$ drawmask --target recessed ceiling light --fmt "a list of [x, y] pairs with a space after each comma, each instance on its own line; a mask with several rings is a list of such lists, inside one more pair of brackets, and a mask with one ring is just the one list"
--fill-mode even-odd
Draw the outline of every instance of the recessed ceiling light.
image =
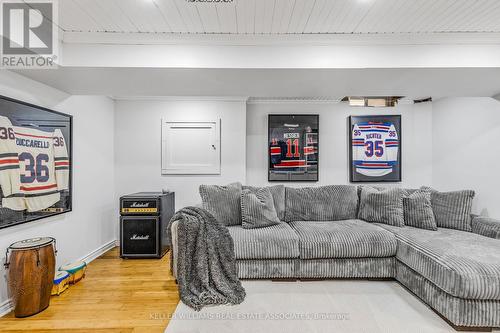
[[362, 97], [354, 97], [350, 96], [349, 98], [348, 96], [349, 105], [352, 106], [365, 106], [365, 99]]
[[365, 97], [359, 96], [347, 96], [342, 99], [342, 101], [348, 101], [350, 106], [365, 107], [392, 107], [396, 106], [398, 102], [403, 96], [363, 96]]

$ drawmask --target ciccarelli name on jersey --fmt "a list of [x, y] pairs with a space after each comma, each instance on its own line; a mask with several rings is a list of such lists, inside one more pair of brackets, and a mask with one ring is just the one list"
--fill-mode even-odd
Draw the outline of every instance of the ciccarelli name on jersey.
[[16, 138], [16, 145], [26, 147], [33, 148], [48, 149], [50, 146], [49, 142], [36, 140], [24, 139]]

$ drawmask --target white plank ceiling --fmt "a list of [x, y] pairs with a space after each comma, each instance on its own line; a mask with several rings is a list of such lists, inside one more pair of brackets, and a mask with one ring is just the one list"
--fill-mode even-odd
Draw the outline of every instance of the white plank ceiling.
[[61, 28], [68, 32], [178, 33], [207, 34], [211, 33], [230, 34], [306, 34], [310, 33], [333, 34], [388, 34], [411, 33], [460, 32], [500, 32], [500, 0], [233, 0], [233, 2], [190, 2], [185, 0], [59, 0], [60, 14], [59, 19]]

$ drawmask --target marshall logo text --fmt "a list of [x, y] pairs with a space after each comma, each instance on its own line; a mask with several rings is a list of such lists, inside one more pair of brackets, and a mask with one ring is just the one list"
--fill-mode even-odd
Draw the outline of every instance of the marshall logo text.
[[142, 203], [135, 202], [133, 203], [132, 203], [130, 207], [133, 208], [147, 208], [149, 207], [149, 203], [146, 202]]
[[129, 239], [132, 240], [149, 240], [150, 235], [139, 235], [135, 234]]

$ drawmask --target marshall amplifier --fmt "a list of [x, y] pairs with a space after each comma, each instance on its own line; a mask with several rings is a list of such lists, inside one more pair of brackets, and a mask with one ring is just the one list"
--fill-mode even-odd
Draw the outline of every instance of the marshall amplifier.
[[142, 192], [124, 196], [120, 198], [120, 256], [123, 258], [161, 258], [168, 250], [168, 246], [166, 238], [166, 229], [171, 218], [175, 211], [175, 193], [171, 192], [166, 193], [156, 192]]

